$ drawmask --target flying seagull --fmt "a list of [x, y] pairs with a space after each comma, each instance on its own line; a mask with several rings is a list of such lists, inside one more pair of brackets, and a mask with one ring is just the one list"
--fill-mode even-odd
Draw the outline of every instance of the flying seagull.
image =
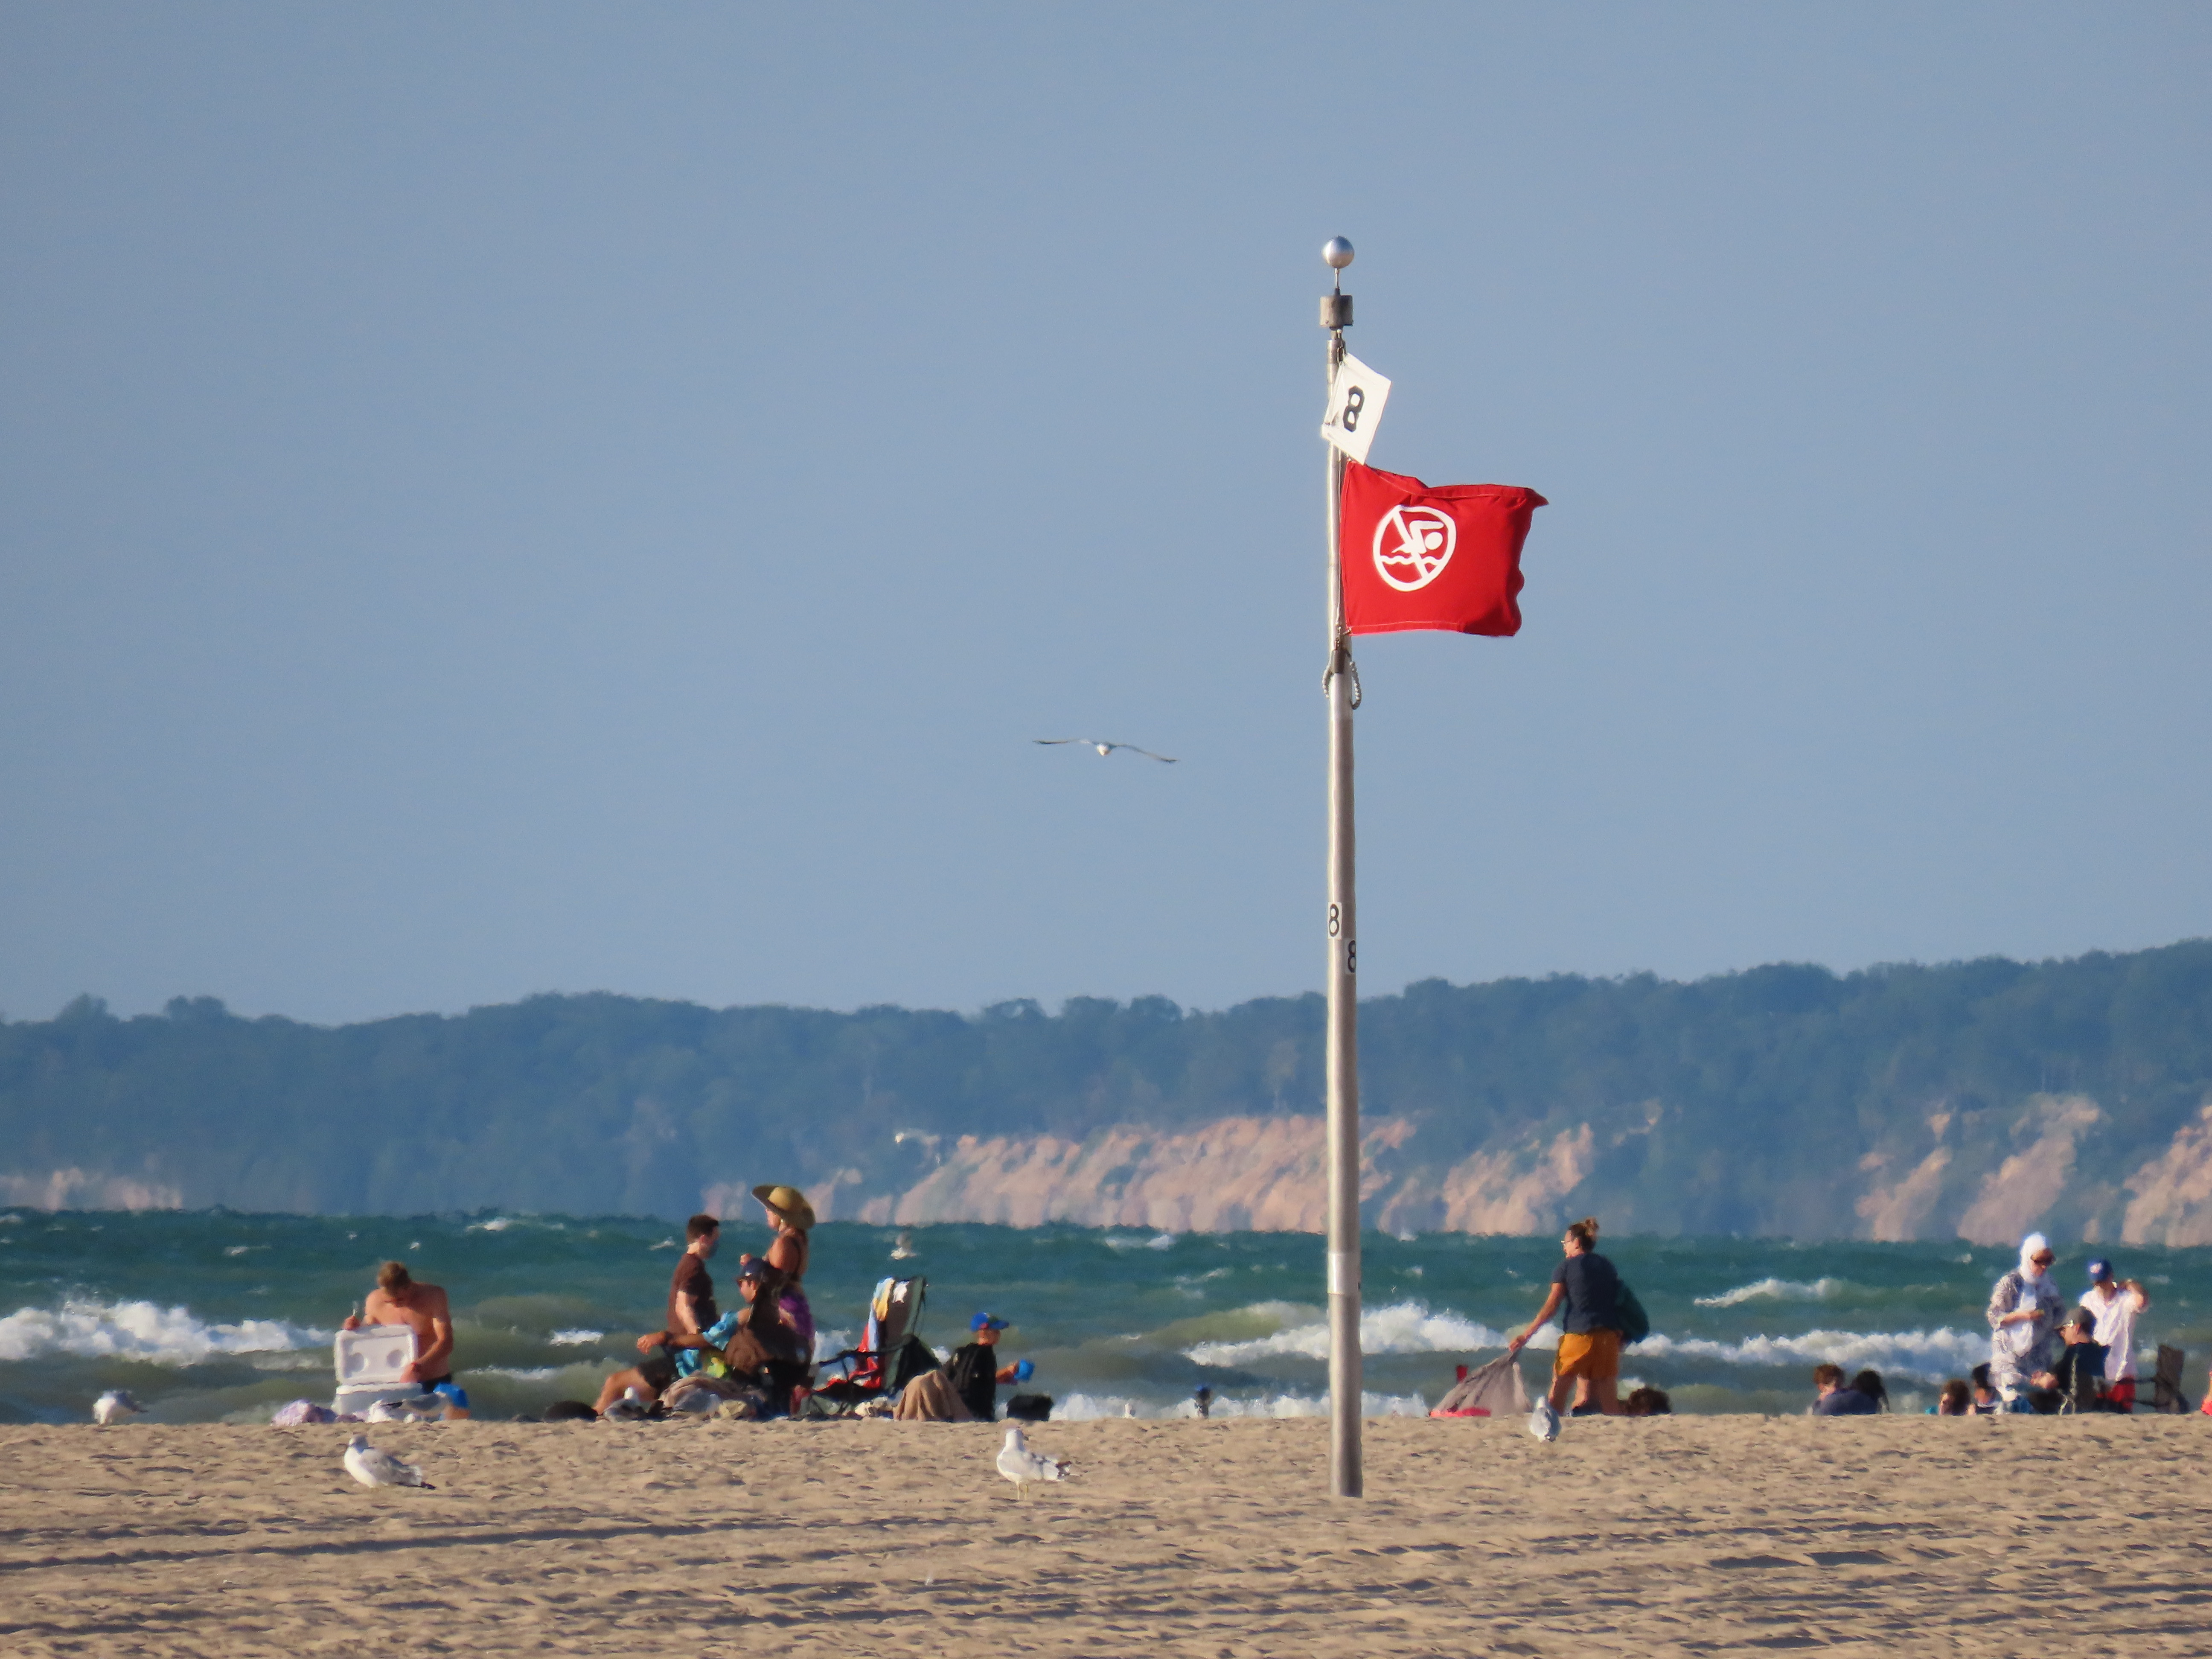
[[413, 1486], [432, 1489], [431, 1484], [422, 1480], [420, 1468], [401, 1462], [391, 1454], [371, 1445], [364, 1436], [357, 1434], [352, 1437], [342, 1459], [345, 1471], [362, 1485], [371, 1487], [393, 1486]]
[[1129, 744], [1084, 738], [1057, 739], [1033, 739], [1033, 743], [1047, 745], [1079, 744], [1094, 748], [1101, 757], [1108, 757], [1115, 750], [1127, 750], [1164, 763], [1176, 763], [1176, 758], [1158, 754]]
[[109, 1425], [141, 1413], [145, 1409], [128, 1390], [115, 1389], [101, 1394], [93, 1407], [93, 1417], [99, 1425]]
[[1071, 1466], [1066, 1461], [1049, 1457], [1027, 1449], [1019, 1424], [1008, 1424], [1004, 1445], [997, 1456], [995, 1466], [1002, 1476], [1016, 1486], [1018, 1496], [1025, 1497], [1028, 1485], [1034, 1482], [1066, 1480]]

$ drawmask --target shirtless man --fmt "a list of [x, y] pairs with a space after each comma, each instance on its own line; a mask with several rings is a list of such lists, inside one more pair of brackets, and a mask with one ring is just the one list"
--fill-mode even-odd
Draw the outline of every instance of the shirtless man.
[[349, 1316], [343, 1323], [347, 1330], [357, 1330], [363, 1325], [405, 1325], [416, 1334], [416, 1358], [402, 1373], [404, 1378], [441, 1396], [445, 1402], [444, 1418], [453, 1421], [470, 1416], [466, 1393], [453, 1382], [451, 1364], [453, 1334], [447, 1293], [441, 1286], [414, 1282], [404, 1263], [387, 1261], [379, 1271], [376, 1288], [367, 1299], [364, 1316]]

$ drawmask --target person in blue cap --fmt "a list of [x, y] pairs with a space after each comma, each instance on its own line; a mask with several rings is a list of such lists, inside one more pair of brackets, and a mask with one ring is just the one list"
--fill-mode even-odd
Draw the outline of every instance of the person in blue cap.
[[2131, 1413], [2136, 1398], [2136, 1317], [2150, 1305], [2143, 1285], [2135, 1279], [2116, 1280], [2110, 1260], [2098, 1257], [2087, 1264], [2088, 1285], [2079, 1302], [2094, 1318], [2094, 1340], [2104, 1347], [2105, 1409]]
[[988, 1422], [995, 1419], [997, 1384], [1028, 1381], [1035, 1368], [1028, 1359], [1001, 1366], [998, 1362], [996, 1351], [1001, 1332], [1009, 1328], [1007, 1322], [987, 1312], [978, 1312], [971, 1322], [971, 1342], [956, 1350], [945, 1365], [948, 1382], [976, 1419]]

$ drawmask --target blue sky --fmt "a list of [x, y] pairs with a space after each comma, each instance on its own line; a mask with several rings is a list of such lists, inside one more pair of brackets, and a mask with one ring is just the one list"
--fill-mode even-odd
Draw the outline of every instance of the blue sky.
[[[1005, 997], [1162, 994], [1205, 1007], [1317, 985], [1322, 957], [1322, 240], [1355, 240], [1353, 349], [1397, 382], [1372, 460], [1395, 471], [1540, 489], [1517, 640], [1395, 635], [1360, 650], [1361, 962], [1370, 992], [1421, 978], [2065, 954], [2210, 933], [2212, 326], [2212, 13], [2196, 6], [1427, 8], [6, 5], [0, 33], [0, 1011], [41, 1018], [82, 990], [134, 1011], [186, 993], [324, 1021], [596, 988], [731, 1002], [977, 1006]], [[1082, 732], [1182, 756], [1177, 767], [1030, 744]]]

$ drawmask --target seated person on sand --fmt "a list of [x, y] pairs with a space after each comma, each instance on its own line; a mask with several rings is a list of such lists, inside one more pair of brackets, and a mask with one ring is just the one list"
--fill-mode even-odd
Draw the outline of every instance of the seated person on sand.
[[1814, 1379], [1820, 1395], [1808, 1413], [1820, 1416], [1873, 1414], [1880, 1409], [1875, 1401], [1846, 1384], [1843, 1370], [1834, 1364], [1824, 1364], [1814, 1368]]
[[1984, 1362], [1975, 1365], [1970, 1374], [1972, 1412], [1976, 1415], [1993, 1415], [2003, 1412], [2003, 1401], [1993, 1381], [1990, 1364]]
[[414, 1282], [404, 1263], [387, 1261], [378, 1272], [377, 1288], [368, 1297], [363, 1315], [348, 1316], [343, 1328], [356, 1331], [365, 1324], [379, 1326], [404, 1325], [414, 1330], [416, 1356], [403, 1372], [402, 1377], [444, 1399], [444, 1416], [448, 1421], [466, 1419], [470, 1416], [466, 1393], [453, 1382], [451, 1362], [454, 1339], [447, 1293], [441, 1286]]
[[976, 1420], [989, 1422], [995, 1419], [997, 1387], [999, 1383], [1027, 1381], [1035, 1370], [1028, 1359], [1001, 1366], [997, 1361], [997, 1345], [1008, 1323], [987, 1312], [978, 1312], [971, 1322], [971, 1342], [955, 1350], [944, 1368], [951, 1387]]
[[2069, 1313], [2060, 1328], [2063, 1346], [2051, 1369], [2031, 1376], [2027, 1392], [2032, 1407], [2039, 1413], [2056, 1413], [2069, 1403], [2076, 1413], [2099, 1409], [2106, 1352], [2094, 1339], [2095, 1313], [2089, 1308], [2077, 1307]]
[[1653, 1416], [1671, 1414], [1671, 1400], [1667, 1391], [1650, 1385], [1639, 1385], [1632, 1390], [1624, 1401], [1623, 1414], [1631, 1417]]
[[736, 1280], [742, 1303], [703, 1332], [691, 1335], [669, 1334], [668, 1346], [682, 1358], [687, 1350], [696, 1356], [685, 1375], [714, 1378], [720, 1386], [714, 1390], [733, 1399], [743, 1390], [757, 1390], [764, 1404], [763, 1415], [776, 1416], [796, 1412], [811, 1382], [812, 1369], [806, 1346], [781, 1304], [781, 1275], [762, 1258], [742, 1256]]
[[1953, 1378], [1943, 1385], [1936, 1404], [1928, 1408], [1928, 1414], [1948, 1417], [1964, 1417], [1974, 1414], [1972, 1397], [1968, 1382], [1963, 1379]]
[[1848, 1387], [1874, 1402], [1877, 1413], [1889, 1410], [1889, 1401], [1884, 1380], [1879, 1372], [1869, 1367], [1851, 1376]]
[[644, 1360], [637, 1366], [617, 1371], [606, 1379], [594, 1408], [601, 1413], [630, 1390], [649, 1406], [681, 1376], [698, 1368], [697, 1349], [672, 1346], [672, 1338], [697, 1335], [716, 1321], [718, 1315], [707, 1264], [719, 1242], [720, 1221], [714, 1217], [699, 1213], [687, 1221], [687, 1248], [674, 1267], [668, 1299], [666, 1326], [660, 1331], [639, 1336], [636, 1346]]

